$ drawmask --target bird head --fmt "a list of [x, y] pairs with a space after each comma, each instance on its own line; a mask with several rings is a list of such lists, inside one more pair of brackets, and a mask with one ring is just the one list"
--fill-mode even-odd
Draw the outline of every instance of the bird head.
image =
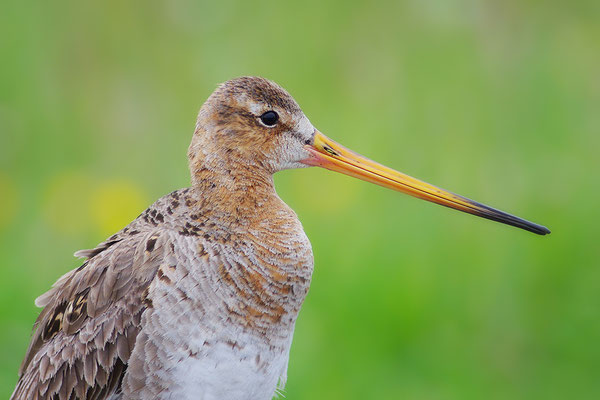
[[255, 77], [242, 77], [225, 82], [219, 86], [208, 99], [200, 110], [193, 139], [188, 152], [192, 170], [199, 168], [230, 169], [234, 166], [241, 168], [250, 169], [254, 172], [272, 174], [280, 170], [305, 167], [304, 160], [311, 156], [306, 146], [312, 143], [316, 130], [289, 93], [275, 83], [263, 78]]
[[344, 174], [451, 208], [481, 217], [517, 227], [542, 235], [550, 233], [547, 228], [434, 186], [382, 165], [346, 148], [315, 129], [291, 95], [275, 83], [260, 77], [243, 77], [228, 81], [218, 87], [201, 108], [198, 118], [196, 129], [188, 154], [192, 176], [199, 176], [202, 170], [209, 170], [222, 174], [231, 174], [234, 170], [245, 171], [245, 175], [270, 176], [279, 170], [316, 166]]

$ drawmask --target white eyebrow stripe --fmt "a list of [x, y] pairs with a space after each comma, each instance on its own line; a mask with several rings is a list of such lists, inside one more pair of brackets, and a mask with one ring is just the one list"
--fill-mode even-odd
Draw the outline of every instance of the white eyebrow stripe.
[[264, 107], [260, 104], [255, 102], [250, 101], [249, 104], [249, 108], [250, 112], [256, 115], [258, 115], [262, 114], [263, 108]]
[[250, 100], [252, 99], [245, 93], [240, 93], [235, 96], [236, 101], [241, 105], [247, 105], [249, 111], [252, 113], [256, 115], [260, 115], [262, 114], [264, 109], [264, 105], [261, 103]]

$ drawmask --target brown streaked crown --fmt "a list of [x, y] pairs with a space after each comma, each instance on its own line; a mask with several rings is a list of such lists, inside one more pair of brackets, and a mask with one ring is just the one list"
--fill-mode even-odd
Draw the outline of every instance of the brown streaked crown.
[[246, 76], [230, 80], [222, 84], [216, 89], [211, 98], [214, 96], [219, 98], [219, 100], [238, 99], [242, 96], [248, 96], [250, 100], [287, 111], [291, 113], [301, 112], [300, 107], [289, 93], [277, 84], [271, 81], [261, 77], [250, 77]]

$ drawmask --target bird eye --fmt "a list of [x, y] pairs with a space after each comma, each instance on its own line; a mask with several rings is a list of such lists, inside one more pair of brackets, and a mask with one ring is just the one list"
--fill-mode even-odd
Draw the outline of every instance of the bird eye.
[[274, 111], [268, 111], [266, 112], [260, 116], [260, 118], [263, 124], [270, 127], [274, 126], [277, 122], [279, 118], [278, 114]]

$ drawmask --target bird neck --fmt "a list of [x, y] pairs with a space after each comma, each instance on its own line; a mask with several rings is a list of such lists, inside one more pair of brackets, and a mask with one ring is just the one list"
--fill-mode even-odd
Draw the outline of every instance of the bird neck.
[[216, 213], [222, 214], [229, 219], [240, 221], [249, 219], [264, 218], [266, 210], [285, 206], [276, 193], [272, 174], [256, 165], [247, 165], [243, 166], [227, 164], [227, 167], [216, 166], [207, 164], [192, 165], [192, 187], [201, 199], [202, 207], [205, 211], [209, 209]]
[[273, 179], [273, 175], [265, 169], [258, 165], [247, 164], [243, 165], [238, 164], [230, 165], [211, 165], [207, 163], [191, 165], [192, 181], [193, 186], [204, 190], [217, 188], [228, 191], [232, 196], [233, 194], [247, 195], [251, 192], [259, 194], [275, 192]]

